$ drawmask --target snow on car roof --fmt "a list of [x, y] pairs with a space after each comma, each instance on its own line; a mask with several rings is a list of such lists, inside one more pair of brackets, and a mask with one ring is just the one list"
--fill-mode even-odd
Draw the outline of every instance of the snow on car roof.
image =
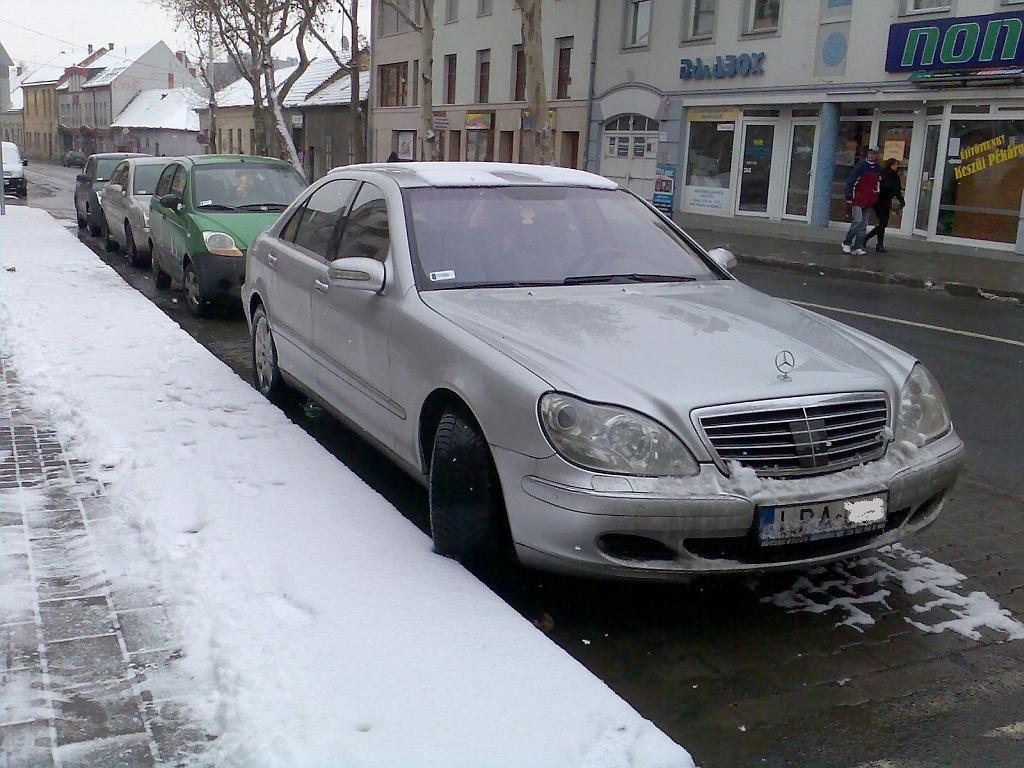
[[615, 189], [619, 186], [609, 179], [583, 171], [553, 166], [505, 163], [457, 162], [403, 162], [399, 163], [376, 163], [353, 165], [336, 168], [331, 171], [374, 171], [387, 174], [403, 187], [419, 187], [423, 186], [440, 187], [535, 185], [578, 186], [607, 189]]

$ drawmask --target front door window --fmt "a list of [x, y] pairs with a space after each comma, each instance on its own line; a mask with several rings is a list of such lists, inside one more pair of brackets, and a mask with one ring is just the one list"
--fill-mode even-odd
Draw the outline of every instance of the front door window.
[[738, 209], [742, 212], [767, 214], [770, 182], [771, 178], [771, 164], [775, 129], [775, 125], [747, 124], [744, 131], [742, 166]]
[[790, 163], [785, 212], [787, 216], [807, 217], [809, 208], [810, 186], [812, 176], [813, 158], [816, 126], [812, 124], [794, 125], [790, 156]]

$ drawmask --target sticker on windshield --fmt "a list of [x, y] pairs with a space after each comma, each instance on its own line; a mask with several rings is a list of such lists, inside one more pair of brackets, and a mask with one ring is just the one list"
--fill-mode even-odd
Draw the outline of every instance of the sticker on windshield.
[[444, 270], [442, 271], [431, 272], [429, 275], [430, 280], [434, 282], [452, 280], [457, 276], [454, 270]]
[[199, 203], [200, 207], [205, 206], [212, 205], [214, 201], [210, 200], [204, 200]]

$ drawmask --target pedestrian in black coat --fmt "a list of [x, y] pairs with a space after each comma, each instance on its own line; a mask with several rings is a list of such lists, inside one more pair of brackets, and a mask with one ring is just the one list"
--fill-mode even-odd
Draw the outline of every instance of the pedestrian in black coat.
[[874, 209], [878, 218], [878, 224], [866, 235], [865, 244], [873, 237], [877, 237], [876, 252], [881, 253], [887, 252], [884, 246], [884, 236], [895, 200], [899, 206], [898, 210], [905, 207], [905, 201], [898, 171], [898, 159], [890, 158], [885, 161], [880, 181], [878, 198], [875, 204]]

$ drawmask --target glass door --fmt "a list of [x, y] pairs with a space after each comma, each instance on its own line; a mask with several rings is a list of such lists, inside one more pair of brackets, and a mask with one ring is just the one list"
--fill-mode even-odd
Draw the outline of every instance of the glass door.
[[793, 128], [789, 162], [788, 182], [785, 205], [785, 216], [808, 219], [811, 190], [813, 159], [816, 128], [816, 124], [796, 124]]
[[775, 131], [775, 124], [745, 123], [743, 129], [742, 143], [743, 149], [739, 196], [737, 204], [737, 213], [767, 216], [773, 147]]
[[935, 183], [936, 165], [941, 127], [940, 123], [927, 125], [925, 149], [921, 175], [920, 186], [914, 230], [915, 233], [924, 235], [928, 233], [929, 218], [932, 202]]
[[[881, 150], [880, 161], [884, 163], [887, 159], [894, 158], [898, 161], [897, 171], [899, 175], [901, 188], [905, 191], [907, 186], [907, 171], [909, 164], [913, 123], [909, 121], [881, 121], [879, 125], [877, 144]], [[901, 230], [903, 225], [902, 211], [897, 211], [893, 208], [890, 217], [888, 226], [890, 230]]]

